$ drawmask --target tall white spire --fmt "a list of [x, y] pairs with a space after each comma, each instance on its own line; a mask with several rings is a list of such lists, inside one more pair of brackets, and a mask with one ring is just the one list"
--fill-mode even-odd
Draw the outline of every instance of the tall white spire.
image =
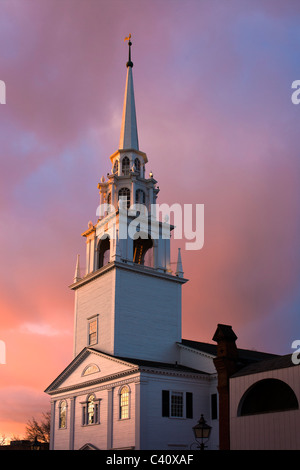
[[132, 70], [133, 64], [131, 60], [131, 35], [124, 40], [128, 40], [129, 50], [129, 59], [126, 65], [127, 67], [127, 74], [125, 92], [123, 110], [121, 129], [119, 147], [119, 149], [130, 149], [139, 150], [138, 140], [137, 125], [134, 92]]

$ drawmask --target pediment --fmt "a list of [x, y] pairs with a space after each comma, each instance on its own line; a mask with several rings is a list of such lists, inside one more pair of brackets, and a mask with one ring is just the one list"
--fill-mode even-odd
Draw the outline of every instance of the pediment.
[[102, 382], [122, 375], [126, 375], [127, 372], [137, 370], [138, 368], [135, 364], [122, 360], [90, 348], [85, 348], [47, 388], [45, 392], [49, 394], [57, 393], [64, 390], [71, 390], [71, 389], [83, 387], [92, 383]]
[[78, 450], [101, 450], [98, 448], [94, 445], [90, 443], [88, 443], [84, 445]]

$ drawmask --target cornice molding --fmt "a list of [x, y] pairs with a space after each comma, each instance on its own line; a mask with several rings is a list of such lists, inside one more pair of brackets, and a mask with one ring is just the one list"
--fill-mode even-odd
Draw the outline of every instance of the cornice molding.
[[[88, 389], [92, 386], [95, 391], [94, 387], [99, 384], [107, 382], [107, 384], [100, 387], [99, 390], [110, 388], [116, 386], [110, 382], [118, 380], [115, 383], [120, 385], [121, 383], [119, 379], [123, 377], [139, 374], [139, 379], [141, 378], [141, 374], [149, 374], [170, 377], [192, 378], [194, 380], [202, 381], [211, 379], [211, 374], [206, 374], [202, 372], [194, 372], [171, 369], [162, 369], [154, 367], [140, 366], [133, 364], [132, 363], [108, 356], [104, 354], [93, 350], [92, 352], [104, 357], [107, 359], [111, 359], [123, 364], [129, 364], [130, 369], [95, 379], [61, 388], [57, 388], [66, 376], [70, 375], [71, 371], [63, 377], [61, 375], [61, 380], [56, 383], [52, 382], [54, 387], [51, 391], [51, 386], [48, 387], [47, 392], [50, 395], [59, 395], [80, 389], [79, 395], [84, 391], [84, 393], [88, 393]], [[132, 382], [132, 379], [125, 379], [124, 383]]]
[[92, 281], [102, 275], [109, 270], [117, 268], [138, 273], [147, 276], [156, 277], [178, 283], [183, 284], [189, 280], [185, 278], [180, 278], [171, 274], [159, 271], [155, 268], [139, 265], [136, 264], [131, 261], [125, 259], [121, 262], [114, 261], [87, 275], [83, 278], [69, 286], [70, 289], [75, 290], [85, 284]]
[[216, 357], [216, 355], [210, 354], [197, 349], [190, 346], [184, 345], [181, 343], [177, 342], [177, 345], [182, 349], [184, 349], [192, 352], [207, 358], [211, 359]]
[[113, 153], [110, 157], [111, 162], [113, 162], [115, 158], [118, 154], [125, 154], [132, 153], [140, 155], [142, 157], [143, 157], [145, 163], [149, 162], [148, 161], [148, 159], [146, 153], [136, 149], [130, 148], [128, 149], [119, 149]]
[[[139, 375], [133, 378], [129, 378], [122, 380], [112, 382], [105, 385], [101, 385], [97, 387], [82, 389], [74, 393], [73, 391], [74, 389], [70, 390], [66, 390], [60, 391], [64, 394], [62, 395], [58, 392], [55, 394], [60, 396], [56, 397], [53, 393], [52, 395], [51, 402], [55, 402], [56, 400], [69, 399], [73, 399], [86, 394], [101, 392], [101, 391], [106, 390], [108, 391], [121, 386], [140, 383], [140, 379]], [[72, 394], [71, 396], [70, 391]]]

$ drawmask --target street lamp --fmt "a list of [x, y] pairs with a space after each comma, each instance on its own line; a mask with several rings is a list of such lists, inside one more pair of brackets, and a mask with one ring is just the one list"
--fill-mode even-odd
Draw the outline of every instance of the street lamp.
[[[199, 423], [194, 426], [193, 425], [193, 430], [195, 438], [199, 445], [200, 450], [204, 450], [205, 446], [206, 447], [203, 441], [205, 440], [205, 443], [209, 438], [211, 430], [211, 426], [208, 425], [205, 420], [203, 416], [203, 414], [201, 414], [200, 420], [197, 422]], [[197, 441], [201, 439], [201, 444]]]

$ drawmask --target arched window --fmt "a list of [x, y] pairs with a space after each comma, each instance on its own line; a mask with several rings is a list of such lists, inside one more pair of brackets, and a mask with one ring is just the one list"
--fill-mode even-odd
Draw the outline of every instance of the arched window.
[[294, 392], [289, 385], [282, 381], [277, 379], [264, 379], [257, 382], [248, 389], [244, 394], [239, 404], [238, 411], [238, 416], [241, 416], [257, 414], [298, 409], [298, 401]]
[[100, 372], [99, 366], [95, 364], [91, 364], [87, 366], [86, 366], [83, 371], [81, 375], [84, 376], [85, 376], [99, 372]]
[[136, 192], [135, 203], [138, 204], [145, 204], [146, 198], [145, 192], [141, 189], [137, 189]]
[[93, 424], [95, 421], [95, 397], [94, 395], [90, 395], [88, 399], [88, 411], [87, 409], [88, 415], [88, 424]]
[[119, 402], [119, 418], [121, 419], [125, 419], [129, 418], [129, 397], [130, 393], [129, 388], [128, 386], [123, 386], [120, 391]]
[[127, 200], [127, 208], [131, 207], [130, 206], [130, 191], [129, 189], [124, 187], [120, 189], [118, 194], [119, 200], [121, 196], [126, 198]]
[[86, 426], [87, 425], [98, 424], [99, 422], [100, 415], [99, 411], [100, 405], [100, 400], [96, 398], [95, 394], [90, 394], [92, 395], [89, 395], [86, 401], [82, 405], [82, 425]]
[[135, 263], [148, 266], [152, 266], [153, 262], [152, 258], [153, 252], [153, 242], [149, 235], [147, 239], [139, 237], [134, 240], [133, 245], [133, 259], [134, 263]]
[[122, 174], [126, 176], [129, 175], [130, 169], [130, 161], [128, 157], [126, 155], [122, 160]]
[[119, 164], [118, 160], [115, 160], [113, 168], [113, 173], [116, 174], [118, 173]]
[[137, 158], [136, 157], [134, 161], [135, 171], [139, 174], [140, 174], [141, 166], [140, 160]]
[[99, 243], [98, 252], [99, 250], [98, 261], [98, 269], [106, 265], [110, 260], [110, 240], [109, 236], [105, 236], [107, 237], [101, 239]]
[[67, 405], [66, 400], [62, 400], [60, 403], [59, 408], [59, 428], [62, 429], [66, 428], [66, 417]]

